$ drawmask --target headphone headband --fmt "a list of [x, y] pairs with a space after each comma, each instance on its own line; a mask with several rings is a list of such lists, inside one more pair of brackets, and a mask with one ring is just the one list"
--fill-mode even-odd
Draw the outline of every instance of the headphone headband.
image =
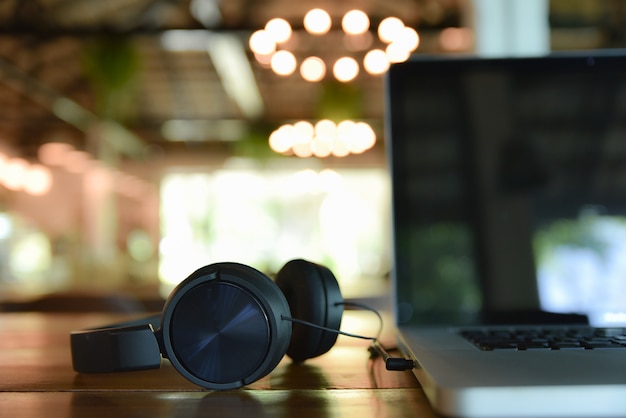
[[75, 370], [81, 372], [110, 372], [147, 369], [160, 367], [161, 360], [159, 346], [154, 330], [159, 327], [160, 315], [156, 315], [138, 320], [114, 324], [103, 327], [72, 332], [70, 336], [72, 351], [72, 359]]
[[287, 300], [271, 279], [252, 267], [236, 263], [216, 263], [197, 270], [179, 284], [168, 299], [161, 315], [100, 328], [71, 332], [72, 357], [74, 369], [79, 372], [109, 372], [150, 369], [160, 367], [162, 357], [167, 358], [180, 374], [195, 384], [211, 389], [229, 389], [244, 386], [266, 375], [278, 364], [286, 352], [291, 336], [291, 322], [281, 319], [291, 316]]

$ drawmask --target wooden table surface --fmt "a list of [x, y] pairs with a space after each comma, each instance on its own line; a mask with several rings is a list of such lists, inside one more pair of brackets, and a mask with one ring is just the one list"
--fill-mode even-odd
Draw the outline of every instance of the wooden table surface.
[[[227, 391], [207, 391], [183, 379], [166, 360], [161, 369], [107, 374], [77, 374], [72, 370], [69, 341], [70, 330], [100, 326], [128, 318], [104, 314], [72, 314], [0, 313], [0, 417], [87, 417], [91, 418], [152, 417], [278, 417], [316, 418], [331, 417], [434, 417], [425, 396], [411, 372], [388, 372], [380, 359], [370, 360], [366, 341], [340, 336], [334, 348], [326, 354], [298, 366], [286, 358], [266, 377], [242, 389]], [[341, 329], [370, 336], [375, 330], [376, 320], [366, 313], [347, 311]], [[392, 342], [393, 338], [387, 329], [382, 340]]]

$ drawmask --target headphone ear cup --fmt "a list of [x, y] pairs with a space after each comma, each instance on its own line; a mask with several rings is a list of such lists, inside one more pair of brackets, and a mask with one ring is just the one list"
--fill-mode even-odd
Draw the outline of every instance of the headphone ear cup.
[[[276, 277], [276, 283], [286, 297], [293, 318], [313, 323], [317, 325], [333, 329], [339, 330], [343, 312], [343, 299], [336, 278], [328, 268], [305, 260], [298, 259], [288, 262], [278, 273]], [[302, 324], [294, 323], [292, 327], [292, 334], [289, 346], [286, 353], [293, 361], [300, 362], [324, 354], [336, 343], [337, 333], [322, 330]]]
[[231, 389], [240, 387], [262, 378], [275, 368], [285, 354], [291, 339], [291, 323], [282, 319], [291, 315], [287, 301], [278, 286], [267, 276], [251, 267], [236, 263], [216, 263], [199, 269], [178, 285], [166, 303], [159, 332], [163, 347], [163, 354], [182, 375], [192, 382], [209, 389]]

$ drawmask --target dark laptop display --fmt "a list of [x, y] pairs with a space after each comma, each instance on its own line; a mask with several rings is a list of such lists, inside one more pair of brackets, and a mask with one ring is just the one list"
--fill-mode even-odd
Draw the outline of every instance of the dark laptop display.
[[422, 58], [393, 66], [387, 78], [387, 132], [393, 195], [395, 304], [398, 323], [473, 323], [483, 320], [532, 322], [539, 312], [586, 315], [595, 324], [626, 323], [626, 59], [617, 52], [599, 53], [524, 59]]

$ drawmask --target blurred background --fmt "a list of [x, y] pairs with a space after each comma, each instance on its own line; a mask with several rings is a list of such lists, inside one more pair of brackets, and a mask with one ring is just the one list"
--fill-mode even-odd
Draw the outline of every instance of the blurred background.
[[[417, 54], [525, 55], [572, 49], [618, 48], [626, 45], [626, 1], [622, 0], [143, 0], [0, 0], [0, 310], [44, 309], [47, 303], [60, 309], [156, 310], [176, 284], [201, 265], [222, 261], [244, 262], [272, 275], [291, 258], [304, 258], [327, 265], [335, 272], [346, 297], [363, 298], [386, 294], [390, 266], [389, 195], [385, 151], [383, 79], [389, 65]], [[99, 305], [102, 295], [113, 295], [113, 305]]]

